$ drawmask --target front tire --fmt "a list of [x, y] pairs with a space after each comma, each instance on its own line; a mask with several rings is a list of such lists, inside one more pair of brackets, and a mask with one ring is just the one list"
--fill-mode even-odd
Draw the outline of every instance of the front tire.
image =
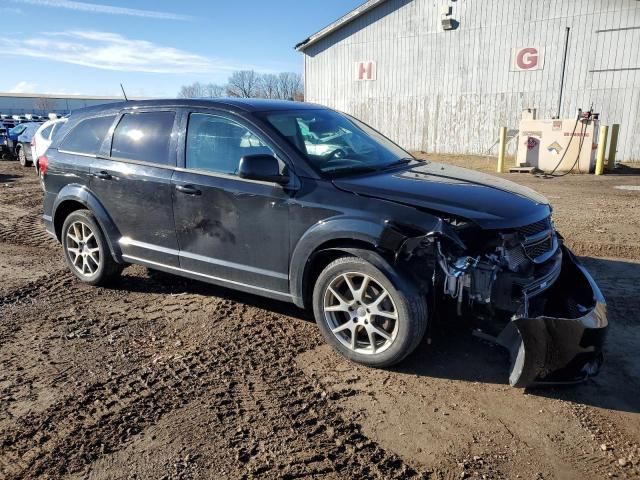
[[61, 240], [66, 261], [73, 274], [84, 283], [91, 285], [105, 285], [115, 279], [121, 272], [123, 267], [114, 261], [109, 250], [106, 240], [93, 214], [88, 210], [76, 210], [66, 218], [62, 228]]
[[326, 341], [348, 359], [366, 365], [376, 367], [388, 367], [399, 363], [416, 348], [424, 336], [427, 324], [427, 303], [425, 297], [409, 282], [390, 268], [382, 269], [359, 257], [341, 257], [329, 264], [319, 275], [313, 293], [313, 304], [315, 319]]

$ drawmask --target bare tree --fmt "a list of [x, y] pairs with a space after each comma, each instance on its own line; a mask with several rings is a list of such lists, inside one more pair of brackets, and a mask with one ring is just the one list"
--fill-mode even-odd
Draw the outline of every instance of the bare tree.
[[300, 74], [292, 72], [283, 72], [278, 75], [278, 86], [279, 98], [288, 100], [292, 100], [302, 95], [303, 87], [302, 77]]
[[224, 86], [212, 83], [210, 83], [206, 85], [206, 94], [205, 96], [209, 98], [214, 98], [221, 97], [225, 95], [226, 87]]
[[246, 70], [240, 71], [233, 72], [229, 79], [227, 87], [227, 94], [233, 97], [250, 98], [259, 96], [260, 90], [260, 76], [253, 70]]
[[279, 98], [279, 83], [278, 76], [274, 74], [262, 74], [260, 77], [260, 96], [269, 99], [274, 99]]
[[225, 87], [223, 86], [212, 83], [207, 84], [203, 84], [199, 82], [196, 82], [190, 85], [182, 86], [178, 96], [181, 98], [214, 98], [223, 96], [225, 93]]
[[190, 85], [182, 86], [178, 96], [182, 98], [213, 98], [220, 97], [226, 94], [231, 97], [281, 99], [302, 101], [304, 97], [302, 75], [291, 72], [283, 72], [279, 74], [259, 74], [251, 70], [233, 72], [225, 86], [212, 83], [204, 84], [197, 82]]
[[203, 84], [196, 82], [190, 85], [182, 86], [178, 96], [182, 98], [193, 98], [200, 97], [204, 96], [206, 87]]

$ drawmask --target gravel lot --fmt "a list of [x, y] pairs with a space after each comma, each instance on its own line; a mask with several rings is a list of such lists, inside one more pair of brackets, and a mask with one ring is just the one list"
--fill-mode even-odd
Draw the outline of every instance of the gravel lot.
[[[640, 175], [576, 176], [545, 180], [519, 173], [504, 176], [544, 193], [554, 204], [556, 226], [594, 274], [609, 302], [611, 326], [604, 367], [599, 377], [576, 387], [517, 390], [507, 387], [505, 354], [452, 324], [438, 327], [431, 345], [424, 344], [396, 370], [372, 370], [349, 363], [325, 346], [310, 316], [292, 306], [134, 267], [125, 270], [121, 282], [111, 289], [83, 287], [65, 270], [60, 247], [47, 236], [40, 223], [41, 191], [32, 169], [24, 170], [14, 161], [0, 161], [0, 478], [179, 478], [324, 477], [331, 478], [482, 478], [565, 479], [636, 478], [640, 477], [640, 248], [640, 191], [614, 187], [640, 185]], [[492, 165], [483, 158], [443, 157], [445, 161], [487, 170]]]

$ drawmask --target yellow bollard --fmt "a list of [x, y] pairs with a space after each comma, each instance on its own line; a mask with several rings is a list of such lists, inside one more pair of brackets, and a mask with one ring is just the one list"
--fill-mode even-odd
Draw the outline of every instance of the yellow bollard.
[[604, 171], [605, 154], [606, 146], [608, 131], [608, 125], [600, 125], [600, 129], [596, 162], [595, 175], [602, 175]]
[[506, 145], [507, 127], [500, 127], [499, 136], [499, 147], [498, 156], [497, 173], [504, 173], [504, 161], [505, 157]]
[[609, 146], [608, 161], [607, 170], [615, 170], [615, 161], [617, 149], [618, 136], [619, 132], [620, 124], [613, 124], [611, 127], [611, 137]]

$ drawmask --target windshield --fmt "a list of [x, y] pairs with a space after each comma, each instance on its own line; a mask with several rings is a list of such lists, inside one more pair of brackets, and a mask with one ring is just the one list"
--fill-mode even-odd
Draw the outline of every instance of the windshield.
[[262, 116], [320, 172], [327, 175], [373, 171], [412, 161], [412, 156], [376, 131], [355, 119], [331, 110], [305, 110], [278, 112], [267, 112]]
[[20, 135], [26, 128], [26, 126], [24, 125], [18, 125], [10, 130], [9, 133], [13, 135]]

